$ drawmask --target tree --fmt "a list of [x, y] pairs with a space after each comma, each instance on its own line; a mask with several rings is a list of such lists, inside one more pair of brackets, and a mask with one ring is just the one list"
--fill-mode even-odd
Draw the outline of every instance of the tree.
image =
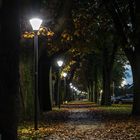
[[21, 115], [20, 119], [33, 119], [34, 106], [34, 102], [33, 98], [34, 96], [33, 92], [34, 82], [33, 83], [34, 76], [33, 67], [34, 69], [33, 60], [33, 47], [31, 47], [30, 48], [29, 43], [22, 43], [22, 41], [21, 41], [20, 45], [19, 49], [20, 48], [19, 66], [20, 80], [20, 95]]
[[131, 65], [132, 69], [133, 76], [134, 90], [134, 98], [132, 114], [136, 115], [140, 115], [140, 107], [139, 109], [140, 103], [140, 85], [139, 87], [140, 79], [140, 60], [139, 62], [140, 57], [140, 53], [139, 48], [140, 42], [139, 38], [140, 34], [140, 15], [139, 2], [137, 1], [132, 0], [124, 1], [117, 0], [113, 1], [109, 1], [103, 0], [104, 3], [114, 22], [114, 24], [119, 35], [122, 41], [123, 48], [126, 55]]
[[[118, 47], [117, 43], [114, 41], [116, 41], [114, 33], [115, 33], [114, 28], [112, 24], [112, 21], [104, 6], [100, 1], [83, 1], [75, 0], [76, 6], [76, 7], [73, 11], [73, 15], [74, 19], [73, 20], [75, 23], [75, 33], [79, 39], [79, 43], [83, 44], [88, 48], [92, 47], [92, 51], [95, 53], [89, 52], [92, 54], [96, 53], [98, 51], [103, 54], [102, 55], [103, 75], [103, 101], [102, 103], [109, 106], [111, 97], [109, 96], [111, 95], [110, 91], [112, 72], [113, 65], [116, 51]], [[90, 82], [92, 86], [89, 87], [93, 87], [93, 82], [90, 77]], [[97, 90], [97, 84], [96, 86], [95, 90], [96, 88]], [[92, 92], [92, 88], [90, 88], [91, 90]]]
[[[36, 8], [31, 8], [33, 9], [37, 9], [43, 16], [44, 21], [44, 26], [46, 26], [41, 29], [41, 32], [44, 34], [39, 37], [39, 63], [39, 91], [40, 109], [43, 111], [47, 111], [51, 110], [50, 91], [50, 80], [49, 82], [50, 77], [49, 72], [50, 74], [50, 69], [54, 60], [55, 59], [61, 54], [67, 51], [69, 47], [69, 44], [65, 42], [63, 44], [62, 40], [61, 42], [62, 34], [65, 30], [69, 31], [73, 31], [70, 29], [69, 30], [69, 25], [71, 21], [69, 19], [71, 15], [71, 11], [72, 1], [66, 1], [64, 0], [60, 2], [61, 1], [55, 0], [46, 0], [40, 1], [36, 0], [34, 4], [33, 2], [33, 7], [38, 7]], [[26, 37], [33, 37], [33, 33], [27, 33], [22, 36]], [[28, 29], [26, 31], [30, 29], [28, 26], [24, 26], [23, 30], [24, 29]], [[25, 20], [24, 23], [26, 23]], [[28, 24], [23, 24], [26, 25]], [[44, 32], [45, 29], [45, 34]], [[49, 32], [52, 31], [54, 32]], [[53, 38], [52, 36], [53, 33]]]
[[[68, 49], [60, 46], [65, 46], [61, 43], [61, 39], [60, 39], [62, 32], [68, 28], [68, 23], [70, 24], [68, 20], [66, 20], [70, 17], [71, 13], [71, 9], [72, 1], [61, 1], [61, 2], [57, 0], [51, 0], [49, 1], [44, 1], [46, 4], [42, 6], [43, 12], [47, 13], [45, 18], [47, 19], [45, 20], [50, 20], [50, 24], [49, 25], [55, 34], [55, 36], [53, 42], [57, 42], [51, 45], [51, 47], [53, 47], [57, 48], [49, 54], [47, 49], [40, 53], [39, 67], [40, 71], [39, 73], [40, 79], [39, 77], [40, 83], [39, 88], [39, 92], [42, 97], [40, 97], [44, 100], [41, 100], [43, 106], [42, 110], [44, 111], [51, 110], [50, 91], [49, 81], [49, 77], [50, 69], [54, 59], [62, 53], [63, 53]], [[48, 24], [45, 26], [48, 27]], [[45, 100], [46, 98], [47, 100], [47, 101]], [[56, 7], [57, 5], [57, 9]], [[48, 46], [48, 43], [47, 44]]]
[[16, 140], [17, 138], [17, 126], [19, 110], [18, 105], [19, 107], [19, 78], [18, 57], [19, 53], [18, 50], [20, 37], [19, 18], [19, 0], [7, 1], [9, 0], [2, 0], [2, 2], [0, 6], [0, 10], [1, 16], [0, 14], [1, 19], [0, 24], [1, 28], [0, 29], [0, 41], [1, 45], [0, 52], [0, 62], [1, 66], [0, 73], [0, 134], [2, 135], [2, 139], [6, 140], [10, 139], [11, 140]]

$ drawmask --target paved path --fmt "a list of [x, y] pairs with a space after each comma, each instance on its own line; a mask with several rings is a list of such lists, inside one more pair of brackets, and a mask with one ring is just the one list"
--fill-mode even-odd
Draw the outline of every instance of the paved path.
[[[69, 106], [69, 113], [68, 120], [61, 125], [57, 131], [56, 129], [56, 132], [47, 137], [46, 136], [46, 140], [92, 140], [96, 139], [91, 137], [91, 136], [94, 130], [99, 128], [104, 127], [103, 124], [101, 124], [99, 116], [98, 118], [92, 117], [94, 116], [90, 111], [90, 107], [92, 107], [92, 105], [88, 105], [87, 107], [87, 104], [79, 105], [77, 103], [77, 105], [62, 106], [68, 108]], [[74, 106], [74, 108], [72, 107]], [[71, 110], [70, 108], [71, 106]]]

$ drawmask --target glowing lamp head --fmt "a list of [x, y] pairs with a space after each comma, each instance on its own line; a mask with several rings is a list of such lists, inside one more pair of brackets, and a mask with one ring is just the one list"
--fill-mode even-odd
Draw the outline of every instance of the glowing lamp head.
[[62, 60], [58, 60], [57, 63], [60, 68], [63, 64], [63, 61]]
[[32, 27], [32, 28], [34, 31], [38, 31], [42, 23], [42, 19], [36, 18], [32, 18], [31, 20], [30, 18], [30, 23]]
[[72, 83], [68, 84], [71, 86], [72, 86]]
[[63, 75], [64, 79], [67, 75], [67, 73], [64, 72]]
[[72, 89], [76, 88], [72, 85], [70, 85], [70, 88]]

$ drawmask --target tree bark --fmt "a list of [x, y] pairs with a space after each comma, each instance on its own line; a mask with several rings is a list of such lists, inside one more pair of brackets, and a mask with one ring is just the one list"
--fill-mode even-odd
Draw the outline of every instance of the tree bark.
[[94, 80], [95, 78], [94, 83], [94, 102], [97, 103], [97, 99], [98, 95], [97, 97], [98, 93], [98, 79], [97, 66], [95, 66], [95, 71]]
[[140, 38], [139, 40], [140, 36], [140, 10], [139, 5], [140, 5], [139, 1], [136, 1], [135, 20], [134, 18], [133, 20], [133, 24], [134, 32], [133, 36], [134, 40], [133, 48], [128, 48], [124, 49], [125, 52], [127, 57], [130, 62], [132, 69], [133, 77], [133, 81], [134, 89], [133, 87], [134, 93], [134, 98], [132, 112], [133, 115], [140, 115], [140, 48], [139, 50], [140, 44]]
[[103, 49], [103, 91], [102, 96], [101, 105], [111, 105], [111, 89], [110, 85], [111, 83], [111, 74], [112, 72], [110, 68], [110, 64], [109, 59], [112, 59], [109, 57], [109, 53], [106, 47]]
[[111, 80], [110, 77], [111, 79], [110, 75], [111, 71], [106, 67], [108, 66], [103, 66], [103, 91], [101, 105], [111, 105], [111, 93], [110, 82]]
[[41, 112], [42, 110], [43, 112], [52, 110], [51, 102], [50, 91], [50, 83], [49, 85], [50, 75], [51, 61], [49, 57], [47, 55], [46, 51], [44, 50], [41, 55], [39, 61], [39, 100]]
[[16, 140], [17, 138], [17, 132], [18, 114], [19, 108], [18, 110], [19, 102], [19, 66], [18, 68], [19, 60], [19, 54], [18, 50], [20, 37], [19, 18], [19, 1], [17, 0], [10, 1], [6, 0], [3, 0], [0, 9], [0, 19], [1, 17], [0, 24], [0, 41], [1, 45], [0, 54], [0, 62], [1, 66], [0, 71], [0, 133], [2, 137], [2, 140]]
[[132, 112], [133, 115], [140, 115], [140, 85], [139, 87], [140, 81], [140, 60], [139, 62], [140, 58], [140, 55], [139, 48], [136, 48], [133, 52], [132, 49], [125, 49], [125, 52], [128, 58], [131, 65], [133, 76], [133, 86], [134, 86], [133, 90], [134, 94], [134, 98]]

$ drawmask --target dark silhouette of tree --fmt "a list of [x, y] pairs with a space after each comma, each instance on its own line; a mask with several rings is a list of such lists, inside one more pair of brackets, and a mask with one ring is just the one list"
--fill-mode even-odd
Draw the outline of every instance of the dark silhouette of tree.
[[132, 113], [135, 115], [140, 115], [140, 107], [139, 109], [140, 103], [140, 85], [139, 87], [140, 79], [140, 48], [139, 50], [140, 40], [139, 38], [140, 34], [140, 13], [139, 2], [134, 0], [122, 1], [118, 0], [112, 1], [111, 0], [109, 1], [103, 0], [104, 3], [114, 22], [114, 24], [118, 33], [118, 34], [121, 39], [123, 47], [123, 49], [129, 61], [132, 68], [133, 77], [134, 87], [134, 100]]
[[[41, 109], [42, 111], [46, 111], [51, 110], [50, 91], [50, 79], [49, 81], [50, 73], [50, 69], [55, 58], [57, 58], [60, 54], [64, 53], [69, 49], [69, 45], [65, 45], [62, 43], [61, 42], [60, 37], [63, 31], [66, 30], [70, 30], [71, 26], [72, 27], [71, 25], [69, 29], [69, 24], [71, 24], [71, 20], [68, 19], [71, 17], [71, 11], [72, 1], [61, 1], [61, 2], [57, 0], [49, 0], [51, 1], [46, 1], [47, 4], [41, 7], [44, 9], [45, 15], [46, 28], [51, 27], [54, 32], [55, 32], [55, 36], [53, 41], [57, 43], [55, 44], [53, 44], [52, 47], [57, 47], [58, 51], [54, 50], [54, 53], [53, 50], [50, 56], [49, 51], [47, 48], [44, 48], [41, 52], [40, 50], [39, 68], [39, 89]], [[48, 40], [46, 40], [46, 45], [49, 45], [47, 44]], [[48, 22], [48, 21], [50, 21], [49, 25]]]
[[19, 93], [19, 78], [18, 57], [19, 53], [18, 50], [20, 37], [19, 18], [19, 0], [7, 1], [9, 0], [2, 0], [2, 2], [0, 6], [0, 19], [1, 17], [0, 24], [0, 41], [1, 45], [0, 50], [0, 62], [1, 66], [0, 71], [0, 133], [2, 137], [2, 140], [16, 140], [17, 138], [17, 129], [18, 115]]

